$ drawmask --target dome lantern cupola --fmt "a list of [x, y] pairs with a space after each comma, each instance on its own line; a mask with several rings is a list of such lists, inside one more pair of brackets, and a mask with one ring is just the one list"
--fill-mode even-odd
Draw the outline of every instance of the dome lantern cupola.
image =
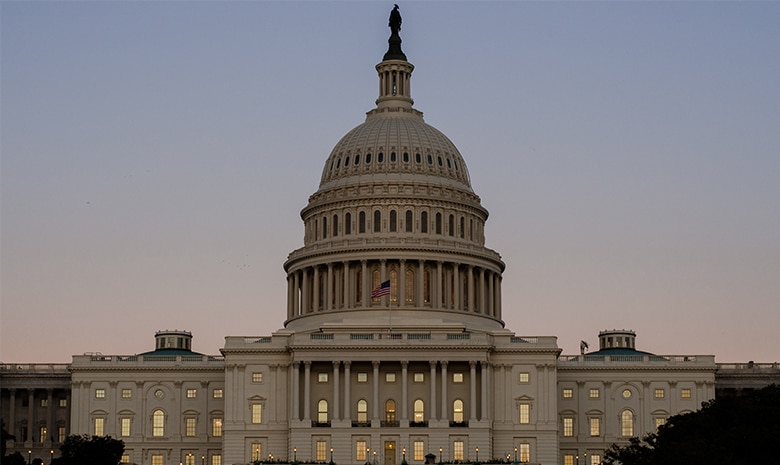
[[413, 103], [410, 90], [410, 81], [414, 66], [408, 62], [406, 56], [401, 49], [401, 39], [398, 33], [402, 22], [398, 9], [398, 5], [394, 5], [389, 21], [389, 26], [392, 34], [388, 40], [389, 46], [387, 53], [383, 56], [383, 61], [376, 66], [380, 81], [379, 96], [376, 102], [378, 108], [391, 107], [400, 107], [411, 108]]

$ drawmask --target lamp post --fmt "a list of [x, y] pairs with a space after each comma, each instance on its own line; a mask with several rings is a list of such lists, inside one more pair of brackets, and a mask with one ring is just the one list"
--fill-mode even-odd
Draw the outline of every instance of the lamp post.
[[439, 450], [439, 460], [440, 458], [439, 463], [441, 465], [442, 463], [442, 456], [443, 448], [440, 447]]
[[516, 446], [514, 449], [514, 464], [517, 464], [517, 456], [518, 450]]
[[202, 458], [202, 465], [205, 465], [205, 455], [202, 455], [201, 460]]
[[333, 454], [334, 450], [332, 446], [330, 449], [330, 465], [334, 465], [333, 458]]
[[374, 450], [373, 453], [373, 461], [374, 465], [378, 464], [377, 463], [376, 450]]
[[294, 465], [297, 464], [297, 448], [294, 448], [294, 459], [293, 463]]
[[402, 448], [402, 465], [407, 465], [406, 457], [406, 448]]
[[587, 465], [587, 452], [584, 452], [583, 455], [585, 465]]
[[479, 460], [478, 456], [479, 448], [477, 447], [475, 447], [475, 451], [476, 461], [475, 463], [478, 465], [479, 464]]
[[370, 465], [370, 448], [366, 448], [366, 465]]
[[51, 464], [53, 460], [53, 456], [54, 452], [52, 448], [50, 451], [50, 464]]
[[32, 451], [30, 450], [28, 450], [28, 465], [31, 465], [31, 457]]

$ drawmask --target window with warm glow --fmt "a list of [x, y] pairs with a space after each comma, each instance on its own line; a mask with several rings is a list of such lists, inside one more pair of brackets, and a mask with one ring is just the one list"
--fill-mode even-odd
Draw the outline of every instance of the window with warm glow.
[[413, 460], [418, 461], [423, 461], [425, 453], [425, 442], [423, 441], [417, 440], [413, 442]]
[[317, 415], [318, 415], [317, 420], [320, 423], [326, 423], [328, 420], [328, 401], [323, 399], [318, 402]]
[[220, 399], [223, 398], [223, 389], [219, 388], [217, 389], [213, 389], [212, 393], [212, 397], [216, 399]]
[[124, 399], [128, 399], [132, 398], [132, 390], [130, 389], [122, 389], [121, 392], [121, 398]]
[[591, 388], [590, 390], [589, 388], [589, 398], [593, 399], [597, 399], [600, 397], [600, 393], [599, 389], [595, 388]]
[[263, 381], [263, 373], [261, 372], [253, 372], [252, 375], [252, 383], [262, 383]]
[[521, 444], [518, 450], [519, 452], [519, 460], [522, 462], [527, 463], [525, 462], [530, 462], [530, 444], [525, 443]]
[[212, 418], [212, 436], [215, 437], [221, 437], [222, 435], [222, 430], [223, 422], [222, 418]]
[[160, 454], [156, 454], [151, 456], [152, 460], [151, 465], [164, 465], [163, 457], [164, 456]]
[[211, 465], [222, 465], [221, 455], [212, 455], [211, 458]]
[[414, 402], [414, 422], [424, 422], [424, 401], [420, 399], [416, 399]]
[[316, 459], [318, 461], [323, 461], [327, 460], [327, 441], [318, 440], [315, 445]]
[[251, 408], [252, 416], [252, 423], [254, 424], [258, 424], [262, 423], [262, 404], [254, 403], [256, 404], [252, 404]]
[[105, 419], [103, 418], [95, 418], [94, 421], [94, 429], [93, 434], [96, 436], [103, 436], [104, 434]]
[[99, 389], [95, 389], [95, 398], [99, 399], [103, 399], [106, 397], [106, 393], [105, 389], [101, 388], [97, 388]]
[[463, 422], [464, 418], [463, 401], [457, 398], [453, 403], [453, 421], [458, 422]]
[[367, 416], [367, 401], [363, 399], [359, 399], [357, 403], [357, 421], [360, 423], [368, 423]]
[[192, 399], [197, 398], [197, 389], [187, 389], [186, 393], [186, 397], [189, 399]]
[[355, 453], [356, 461], [367, 461], [367, 442], [363, 440], [359, 440], [355, 442], [356, 448]]
[[165, 432], [165, 415], [163, 411], [158, 409], [153, 412], [152, 417], [152, 437], [160, 437], [164, 436]]
[[570, 454], [566, 454], [565, 456], [564, 454], [564, 465], [575, 465], [575, 456]]
[[131, 419], [126, 417], [122, 417], [120, 421], [121, 436], [126, 437], [131, 435]]
[[573, 432], [574, 420], [572, 417], [564, 417], [563, 420], [563, 436], [566, 437], [571, 437], [573, 436]]
[[521, 372], [520, 374], [519, 372], [519, 377], [518, 379], [519, 383], [528, 383], [530, 379], [530, 374], [527, 372]]
[[594, 418], [590, 418], [589, 420], [590, 432], [590, 436], [600, 436], [600, 418], [596, 417]]
[[185, 436], [190, 437], [194, 437], [196, 434], [196, 418], [192, 417], [189, 417], [185, 419]]
[[457, 440], [453, 442], [453, 459], [457, 461], [461, 461], [465, 460], [464, 448], [465, 445], [463, 441]]
[[657, 399], [663, 399], [665, 396], [665, 390], [663, 389], [655, 389], [654, 392], [654, 397]]
[[519, 424], [530, 424], [530, 404], [523, 403], [519, 405]]
[[687, 399], [691, 398], [691, 389], [687, 388], [683, 388], [681, 391], [681, 398]]
[[252, 461], [258, 461], [262, 459], [262, 444], [260, 443], [252, 443], [251, 446], [251, 455]]
[[634, 435], [633, 428], [633, 412], [629, 410], [624, 410], [621, 414], [621, 437], [631, 437]]
[[426, 375], [422, 372], [417, 372], [413, 374], [413, 379], [415, 383], [420, 383], [424, 382], [424, 375]]
[[463, 373], [453, 373], [453, 383], [463, 383], [464, 379], [464, 377]]
[[569, 388], [565, 388], [562, 390], [562, 394], [563, 398], [567, 399], [569, 398], [573, 398], [573, 389]]

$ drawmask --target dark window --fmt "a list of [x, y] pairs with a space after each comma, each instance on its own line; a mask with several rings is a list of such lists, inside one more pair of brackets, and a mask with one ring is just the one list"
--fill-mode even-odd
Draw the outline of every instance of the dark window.
[[350, 158], [351, 157], [347, 156], [344, 159], [344, 165], [345, 167], [349, 166]]
[[403, 162], [408, 163], [409, 161], [409, 154], [406, 152], [404, 152], [403, 155]]
[[448, 221], [449, 231], [449, 235], [452, 236], [454, 235], [455, 224], [454, 223], [454, 217], [453, 215], [449, 215]]
[[327, 218], [323, 218], [322, 226], [323, 232], [323, 239], [326, 238], [327, 238], [328, 229], [327, 222]]
[[405, 231], [408, 232], [412, 232], [413, 230], [413, 213], [411, 210], [407, 210], [405, 214]]
[[359, 222], [358, 229], [358, 233], [365, 233], [366, 227], [366, 216], [364, 211], [360, 211], [362, 212], [359, 212], [359, 217], [358, 224]]
[[442, 234], [442, 217], [441, 213], [436, 213], [435, 222], [435, 233], [438, 234]]
[[378, 163], [382, 163], [384, 158], [384, 156], [383, 152], [379, 152], [377, 158]]
[[447, 165], [448, 169], [451, 169], [452, 167], [451, 161], [448, 157], [447, 160]]
[[422, 213], [421, 211], [420, 228], [422, 233], [428, 233], [428, 213], [424, 210]]
[[416, 163], [420, 164], [422, 160], [421, 157], [422, 156], [418, 153], [416, 153], [415, 156]]
[[366, 164], [370, 164], [371, 160], [371, 153], [367, 153], [369, 154], [366, 154], [366, 158], [365, 162]]
[[397, 213], [395, 210], [391, 210], [390, 213], [390, 221], [389, 228], [390, 232], [396, 232], [397, 230]]
[[439, 157], [438, 155], [437, 160], [438, 164], [440, 167], [443, 166], [443, 161], [440, 155]]
[[339, 168], [341, 163], [341, 159], [337, 159], [336, 166], [337, 170]]
[[334, 215], [333, 218], [333, 235], [334, 237], [338, 236], [339, 230], [339, 224], [338, 219], [339, 221], [338, 215]]
[[394, 163], [395, 161], [396, 163], [396, 154], [395, 152], [391, 152], [390, 157], [390, 161]]
[[359, 165], [360, 161], [360, 156], [359, 154], [355, 156], [354, 164], [357, 165]]
[[430, 166], [431, 165], [433, 164], [433, 160], [432, 155], [428, 154], [427, 157], [427, 162]]
[[350, 235], [351, 233], [351, 214], [346, 212], [345, 217], [345, 235]]
[[381, 230], [381, 213], [379, 210], [375, 210], [374, 213], [374, 220], [373, 231], [376, 232], [380, 232]]
[[460, 218], [460, 227], [459, 232], [460, 238], [464, 238], [465, 232], [465, 219], [462, 215]]

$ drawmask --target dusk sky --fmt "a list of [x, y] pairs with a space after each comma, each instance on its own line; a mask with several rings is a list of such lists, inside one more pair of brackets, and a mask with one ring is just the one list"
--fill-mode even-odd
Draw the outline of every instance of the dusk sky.
[[[286, 310], [285, 258], [304, 243], [300, 212], [318, 186], [323, 165], [333, 146], [373, 108], [379, 86], [374, 68], [387, 49], [390, 2], [4, 2], [0, 2], [0, 253], [0, 361], [5, 362], [67, 362], [80, 353], [133, 354], [152, 350], [157, 329], [183, 329], [193, 332], [193, 351], [218, 355], [226, 336], [266, 336], [283, 327]], [[411, 93], [427, 122], [449, 136], [466, 160], [474, 189], [489, 212], [485, 244], [500, 253], [508, 266], [503, 276], [503, 312], [507, 327], [522, 336], [556, 336], [564, 354], [576, 354], [583, 339], [595, 350], [600, 329], [636, 330], [638, 349], [660, 354], [715, 354], [717, 362], [774, 362], [780, 359], [780, 2], [432, 2], [401, 2], [403, 51], [415, 66]]]

